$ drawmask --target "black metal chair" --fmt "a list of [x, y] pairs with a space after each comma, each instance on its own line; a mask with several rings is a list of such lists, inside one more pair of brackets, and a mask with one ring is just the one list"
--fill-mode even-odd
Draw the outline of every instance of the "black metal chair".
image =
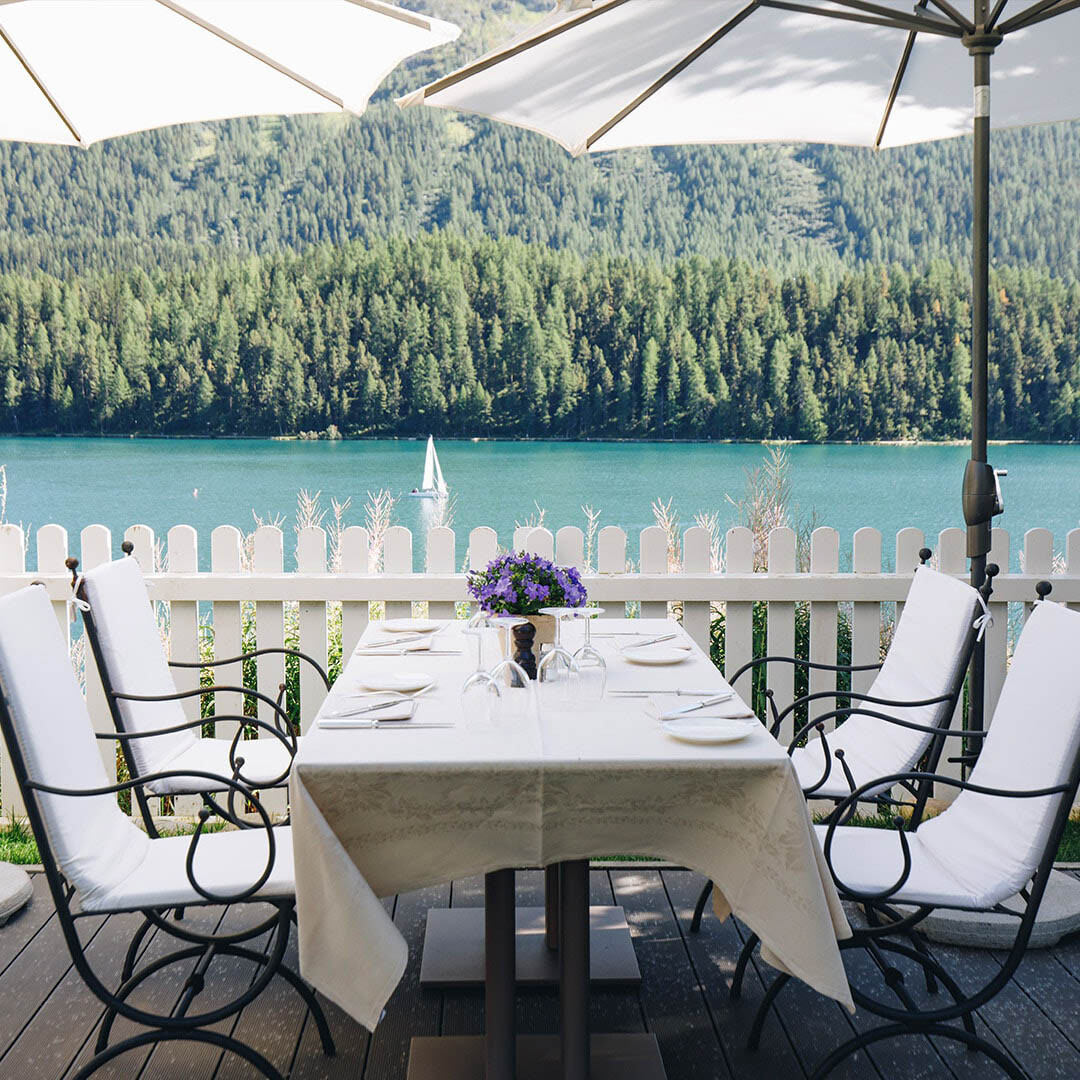
[[[806, 798], [845, 802], [856, 789], [865, 787], [864, 801], [875, 803], [875, 809], [897, 805], [888, 784], [870, 784], [875, 778], [908, 770], [920, 764], [929, 772], [936, 770], [944, 744], [943, 731], [948, 728], [963, 691], [967, 668], [984, 623], [997, 566], [990, 565], [981, 591], [925, 565], [930, 550], [922, 549], [923, 564], [917, 569], [886, 660], [876, 665], [827, 665], [798, 658], [769, 656], [752, 659], [732, 676], [732, 684], [766, 664], [784, 663], [810, 670], [837, 672], [878, 671], [868, 693], [835, 689], [804, 694], [780, 711], [770, 690], [766, 692], [772, 734], [778, 737], [786, 720], [816, 702], [846, 698], [850, 703], [815, 716], [796, 731], [788, 747]], [[901, 801], [912, 803], [920, 815], [932, 790], [931, 784], [898, 783]], [[713, 885], [709, 881], [699, 895], [690, 930], [697, 933]], [[758, 939], [750, 938], [739, 961], [738, 980]], [[832, 733], [826, 731], [829, 720], [841, 722]]]
[[[124, 1053], [165, 1041], [184, 1040], [209, 1044], [242, 1057], [271, 1080], [280, 1080], [280, 1073], [257, 1051], [212, 1026], [240, 1012], [278, 975], [288, 980], [310, 1011], [327, 1055], [336, 1052], [326, 1018], [311, 989], [284, 963], [295, 907], [291, 828], [275, 826], [253, 790], [237, 778], [198, 772], [193, 777], [216, 790], [235, 792], [254, 813], [258, 827], [209, 833], [210, 808], [201, 809], [194, 835], [151, 838], [118, 807], [116, 794], [186, 775], [167, 770], [116, 784], [109, 784], [86, 707], [44, 587], [31, 586], [0, 599], [0, 725], [66, 943], [76, 970], [106, 1008], [93, 1056], [75, 1076], [81, 1080]], [[80, 936], [80, 921], [91, 916], [140, 911], [145, 919], [130, 943], [118, 985], [110, 985], [93, 969]], [[259, 912], [254, 925], [212, 935], [168, 916], [173, 910], [210, 904], [260, 904], [270, 913]], [[240, 958], [257, 965], [254, 978], [239, 985], [229, 1000], [197, 1008], [216, 959]], [[149, 978], [175, 965], [183, 965], [187, 977], [172, 1009], [164, 1013], [134, 1004], [133, 997]], [[150, 929], [176, 948], [147, 960], [140, 947]], [[117, 1016], [149, 1029], [115, 1042], [109, 1042]], [[256, 941], [265, 934], [270, 940], [265, 947]]]
[[[854, 1052], [895, 1036], [914, 1034], [954, 1039], [994, 1060], [1010, 1077], [1023, 1080], [1024, 1073], [1006, 1054], [978, 1034], [971, 1014], [1005, 987], [1022, 961], [1080, 780], [1080, 615], [1049, 602], [1037, 604], [1022, 634], [981, 753], [967, 781], [920, 771], [898, 772], [873, 783], [934, 783], [961, 789], [955, 801], [940, 815], [928, 819], [895, 817], [894, 831], [846, 825], [870, 785], [855, 789], [826, 825], [818, 826], [829, 868], [842, 898], [860, 905], [868, 918], [840, 947], [865, 950], [882, 977], [884, 998], [851, 986], [855, 1003], [886, 1022], [861, 1032], [835, 1049], [814, 1069], [813, 1080], [820, 1080]], [[1007, 915], [1017, 920], [1017, 934], [1000, 968], [975, 992], [965, 993], [914, 929], [936, 908]], [[768, 988], [751, 1029], [749, 1046], [756, 1049], [770, 1008], [790, 977], [781, 973]], [[905, 979], [904, 961], [935, 990], [938, 982], [947, 990], [948, 1000], [921, 1001]], [[1020, 907], [1003, 903], [1019, 895]]]
[[[134, 793], [149, 834], [157, 835], [148, 797], [155, 795], [197, 794], [214, 813], [234, 824], [245, 825], [243, 808], [236, 805], [236, 788], [211, 784], [199, 774], [217, 774], [259, 791], [285, 786], [300, 739], [283, 707], [285, 684], [280, 685], [276, 697], [241, 685], [215, 685], [178, 692], [171, 673], [173, 669], [204, 669], [235, 665], [268, 653], [292, 656], [313, 666], [328, 691], [331, 684], [324, 669], [309, 655], [288, 648], [263, 648], [231, 658], [189, 662], [169, 661], [165, 655], [142, 573], [126, 541], [126, 557], [77, 575], [77, 560], [67, 560], [73, 575], [73, 587], [129, 774], [133, 779], [168, 770], [172, 777], [141, 785]], [[180, 702], [219, 693], [237, 693], [262, 704], [272, 714], [273, 722], [244, 715], [215, 715], [214, 722], [231, 721], [238, 726], [232, 739], [201, 737], [202, 719], [188, 719]], [[251, 729], [261, 733], [263, 738], [243, 738]], [[224, 807], [216, 796], [224, 795]]]

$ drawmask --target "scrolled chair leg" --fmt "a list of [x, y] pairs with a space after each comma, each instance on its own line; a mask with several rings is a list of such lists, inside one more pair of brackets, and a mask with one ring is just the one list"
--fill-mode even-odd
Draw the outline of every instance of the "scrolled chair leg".
[[144, 918], [143, 922], [132, 938], [125, 956], [121, 974], [121, 983], [127, 982], [133, 973], [139, 952], [148, 933], [153, 927], [153, 922], [148, 918]]
[[707, 881], [700, 894], [696, 903], [690, 927], [690, 932], [695, 933], [699, 932], [702, 919], [705, 908], [713, 889], [713, 881]]
[[97, 1052], [75, 1075], [73, 1080], [86, 1080], [105, 1065], [129, 1051], [163, 1042], [176, 1041], [199, 1042], [215, 1046], [243, 1058], [268, 1080], [283, 1080], [282, 1074], [262, 1055], [252, 1048], [227, 1035], [211, 1030], [198, 1029], [181, 1031], [148, 1031], [125, 1039]]
[[729, 1001], [736, 1001], [740, 999], [746, 970], [755, 948], [760, 940], [756, 934], [751, 932], [741, 951], [735, 969], [729, 994]]
[[874, 1044], [888, 1039], [905, 1035], [916, 1035], [936, 1037], [954, 1040], [966, 1045], [969, 1050], [982, 1053], [998, 1065], [1011, 1080], [1027, 1080], [1026, 1075], [1013, 1059], [986, 1040], [964, 1029], [942, 1023], [917, 1025], [907, 1025], [898, 1023], [883, 1026], [864, 1032], [840, 1045], [818, 1064], [810, 1075], [810, 1080], [823, 1080], [839, 1065], [853, 1054]]
[[751, 1051], [757, 1051], [760, 1045], [760, 1039], [765, 1020], [775, 999], [790, 980], [791, 976], [785, 973], [780, 973], [768, 988], [756, 1014], [747, 1041], [747, 1049]]

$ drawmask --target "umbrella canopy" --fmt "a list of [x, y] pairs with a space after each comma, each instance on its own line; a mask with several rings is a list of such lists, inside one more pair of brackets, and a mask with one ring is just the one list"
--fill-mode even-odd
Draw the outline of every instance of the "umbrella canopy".
[[458, 37], [456, 26], [374, 0], [79, 0], [0, 0], [0, 139], [86, 146], [105, 138], [172, 124], [242, 116], [363, 110], [372, 92], [391, 70], [409, 56]]
[[[561, 0], [552, 13], [517, 39], [399, 101], [403, 105], [423, 104], [481, 114], [546, 134], [574, 154], [675, 143], [818, 142], [881, 147], [973, 134], [972, 451], [961, 491], [973, 585], [982, 585], [991, 544], [991, 521], [1003, 508], [996, 472], [987, 462], [989, 165], [991, 58], [1001, 103], [994, 114], [995, 127], [1066, 120], [1080, 115], [1080, 99], [1075, 92], [1074, 57], [1080, 54], [1080, 0], [973, 0], [970, 19], [947, 0], [917, 0], [913, 7], [894, 0]], [[970, 727], [981, 728], [985, 685], [982, 641], [973, 656]]]
[[[811, 142], [884, 147], [971, 134], [973, 114], [971, 65], [958, 43], [960, 27], [940, 16], [896, 3], [838, 5], [817, 0], [811, 5], [735, 0], [567, 0], [520, 38], [400, 100], [402, 104], [420, 104], [477, 113], [546, 134], [574, 155], [629, 147], [692, 143]], [[1002, 44], [994, 77], [996, 127], [1069, 119], [1080, 115], [1073, 59], [1080, 54], [1080, 11], [1055, 21], [1052, 32], [1017, 33]], [[847, 17], [857, 13], [879, 21], [866, 23]], [[913, 31], [911, 43], [898, 28]]]

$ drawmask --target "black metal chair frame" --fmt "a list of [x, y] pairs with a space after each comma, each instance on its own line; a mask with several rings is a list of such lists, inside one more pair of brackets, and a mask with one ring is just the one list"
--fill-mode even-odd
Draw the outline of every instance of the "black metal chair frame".
[[[78, 559], [66, 559], [76, 597], [82, 604], [83, 622], [116, 733], [98, 733], [97, 739], [118, 739], [129, 776], [144, 782], [133, 790], [146, 829], [151, 838], [160, 836], [150, 805], [151, 795], [144, 790], [145, 777], [140, 776], [140, 769], [130, 748], [132, 741], [202, 727], [210, 721], [233, 721], [238, 725], [229, 747], [230, 780], [248, 789], [268, 790], [286, 785], [297, 746], [297, 735], [283, 706], [286, 684], [279, 684], [276, 699], [251, 687], [217, 684], [164, 695], [137, 695], [118, 692], [113, 687], [94, 622], [92, 607], [88, 603], [84, 585], [77, 579]], [[162, 702], [198, 698], [217, 693], [235, 693], [262, 703], [272, 712], [273, 723], [245, 715], [217, 714], [210, 718], [199, 718], [182, 724], [147, 731], [131, 732], [126, 729], [119, 705], [119, 701]], [[265, 732], [280, 741], [288, 752], [289, 765], [280, 775], [257, 785], [243, 775], [244, 758], [242, 754], [245, 730], [252, 728]], [[204, 661], [168, 661], [169, 668], [202, 670], [238, 664], [263, 655], [291, 656], [312, 666], [329, 692], [331, 685], [327, 673], [314, 658], [298, 650], [266, 646], [234, 657]], [[198, 793], [206, 807], [227, 822], [241, 828], [250, 827], [245, 808], [236, 809], [239, 788], [229, 785], [225, 807], [208, 791]], [[121, 546], [129, 558], [133, 549], [129, 541]], [[193, 773], [177, 773], [177, 776], [193, 777]]]
[[[825, 766], [820, 778], [802, 790], [809, 799], [828, 781], [832, 771], [832, 757], [837, 759], [850, 793], [844, 800], [822, 795], [834, 803], [834, 809], [823, 821], [827, 824], [832, 822], [857, 788], [841, 748], [830, 755], [826, 725], [829, 720], [844, 720], [853, 715], [871, 716], [897, 726], [930, 734], [932, 738], [921, 762], [925, 775], [933, 774], [938, 767], [947, 735], [976, 740], [986, 734], [982, 731], [948, 731], [948, 725], [962, 696], [968, 670], [979, 636], [978, 628], [973, 624], [966, 636], [956, 677], [945, 694], [927, 699], [902, 701], [879, 698], [853, 691], [825, 690], [802, 695], [781, 711], [776, 708], [773, 690], [767, 689], [765, 693], [772, 719], [769, 732], [777, 738], [784, 721], [802, 707], [816, 701], [843, 698], [859, 703], [830, 710], [814, 718], [796, 731], [787, 749], [789, 756], [815, 733], [821, 740]], [[933, 789], [933, 780], [912, 783], [901, 780], [896, 783], [905, 793], [899, 800], [890, 796], [880, 780], [864, 786], [859, 801], [873, 804], [878, 808], [910, 808], [912, 821], [916, 824], [921, 821]], [[784, 663], [810, 670], [837, 672], [879, 671], [883, 665], [832, 665], [786, 656], [765, 656], [752, 659], [737, 670], [730, 681], [733, 686], [745, 673], [754, 671], [763, 664]], [[891, 708], [917, 708], [935, 704], [947, 704], [937, 725], [929, 726], [907, 721], [869, 706], [887, 706]], [[696, 903], [690, 927], [692, 933], [698, 932], [713, 886], [711, 880], [704, 885]], [[984, 582], [978, 590], [984, 604], [988, 604], [993, 590], [993, 580], [1000, 571], [996, 564], [988, 564]], [[751, 933], [740, 955], [736, 971], [737, 982], [741, 983], [742, 974], [759, 939]], [[952, 763], [972, 764], [978, 755], [966, 751], [959, 756], [947, 759]], [[919, 553], [924, 566], [932, 553], [924, 547]]]
[[[236, 1014], [259, 996], [276, 974], [290, 983], [308, 1008], [318, 1030], [324, 1053], [332, 1057], [336, 1051], [327, 1019], [311, 988], [283, 962], [296, 909], [294, 899], [257, 900], [256, 894], [269, 878], [276, 854], [275, 827], [254, 791], [238, 780], [209, 773], [160, 772], [96, 789], [66, 789], [40, 783], [28, 775], [4, 687], [0, 684], [0, 726], [9, 752], [11, 765], [25, 803], [27, 817], [38, 844], [42, 866], [74, 966], [93, 994], [106, 1006], [92, 1058], [76, 1072], [74, 1080], [84, 1080], [106, 1064], [129, 1051], [167, 1041], [187, 1041], [209, 1044], [241, 1057], [271, 1080], [282, 1080], [280, 1072], [260, 1053], [232, 1036], [208, 1028]], [[232, 933], [205, 934], [168, 917], [169, 910], [130, 908], [145, 917], [128, 947], [118, 987], [109, 988], [88, 960], [79, 932], [79, 920], [101, 915], [78, 910], [75, 888], [65, 879], [50, 845], [38, 797], [47, 794], [78, 798], [132, 791], [154, 781], [189, 775], [226, 788], [250, 804], [267, 839], [266, 867], [251, 885], [232, 894], [219, 894], [198, 881], [194, 864], [197, 848], [212, 811], [202, 807], [188, 850], [186, 865], [187, 880], [202, 900], [189, 906], [221, 905], [255, 902], [273, 907], [273, 913], [253, 927]], [[228, 1002], [195, 1014], [190, 1011], [202, 991], [214, 960], [220, 957], [240, 958], [254, 963], [258, 970], [255, 978]], [[158, 1013], [133, 1005], [129, 998], [149, 977], [180, 963], [190, 967], [179, 997], [169, 1013]], [[142, 944], [152, 928], [179, 942], [181, 947], [140, 965]], [[110, 1044], [109, 1037], [118, 1016], [150, 1029]], [[262, 951], [247, 944], [269, 932], [270, 942]]]
[[[1004, 1052], [976, 1033], [972, 1014], [1006, 986], [1022, 961], [1080, 782], [1080, 753], [1074, 758], [1067, 783], [1036, 790], [1012, 790], [986, 787], [950, 777], [919, 771], [900, 773], [864, 784], [839, 806], [828, 827], [824, 847], [825, 859], [842, 898], [861, 905], [867, 916], [867, 925], [853, 927], [853, 936], [839, 943], [843, 951], [858, 948], [866, 950], [898, 1005], [872, 996], [852, 985], [853, 1001], [888, 1022], [860, 1033], [833, 1050], [815, 1069], [810, 1080], [821, 1080], [849, 1056], [880, 1041], [902, 1035], [936, 1036], [957, 1041], [985, 1054], [1015, 1080], [1024, 1080], [1025, 1074]], [[903, 782], [936, 783], [1001, 798], [1036, 798], [1060, 795], [1047, 843], [1028, 887], [1020, 892], [1022, 911], [999, 904], [984, 909], [947, 905], [919, 906], [907, 913], [900, 913], [893, 898], [909, 878], [911, 863], [907, 834], [919, 826], [898, 816], [893, 821], [904, 858], [901, 874], [893, 884], [875, 893], [866, 893], [846, 886], [832, 865], [832, 844], [836, 828], [843, 825], [873, 784]], [[1002, 965], [989, 982], [973, 993], [965, 994], [919, 938], [915, 927], [934, 910], [949, 908], [1008, 916], [1017, 919], [1017, 934]], [[921, 968], [929, 991], [934, 994], [940, 981], [952, 1002], [933, 1009], [920, 1006], [906, 989], [904, 972], [892, 961], [890, 955], [908, 959]], [[791, 976], [780, 973], [769, 987], [755, 1017], [748, 1041], [749, 1048], [756, 1050], [769, 1009]], [[738, 998], [742, 979], [741, 971], [732, 985], [731, 997]], [[944, 732], [958, 737], [964, 732]], [[962, 1027], [950, 1024], [960, 1019]]]

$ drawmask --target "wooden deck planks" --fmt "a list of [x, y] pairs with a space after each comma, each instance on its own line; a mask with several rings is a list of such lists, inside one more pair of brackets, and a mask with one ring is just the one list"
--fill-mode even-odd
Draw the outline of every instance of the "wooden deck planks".
[[[687, 932], [701, 877], [683, 870], [592, 870], [592, 902], [624, 905], [645, 980], [640, 988], [593, 991], [592, 1020], [597, 1031], [652, 1031], [657, 1035], [670, 1079], [798, 1080], [839, 1041], [875, 1022], [859, 1013], [852, 1019], [837, 1005], [793, 981], [780, 997], [781, 1009], [769, 1019], [760, 1052], [745, 1051], [745, 1040], [757, 1003], [775, 973], [757, 958], [748, 972], [742, 1003], [730, 1004], [726, 995], [745, 929], [732, 919], [722, 924], [708, 914], [698, 936]], [[410, 945], [410, 966], [374, 1037], [326, 1002], [339, 1055], [324, 1058], [315, 1028], [292, 987], [280, 980], [238, 1016], [220, 1025], [261, 1051], [292, 1080], [404, 1080], [410, 1039], [417, 1034], [480, 1034], [483, 1029], [483, 992], [420, 991], [418, 979], [423, 929], [428, 907], [482, 903], [483, 880], [474, 878], [402, 896], [386, 903]], [[46, 1080], [72, 1074], [90, 1055], [102, 1009], [71, 965], [40, 874], [31, 906], [0, 931], [0, 1080]], [[1029, 954], [1013, 982], [979, 1012], [978, 1028], [1006, 1049], [1034, 1080], [1080, 1077], [1080, 934], [1051, 950]], [[910, 1037], [879, 1045], [833, 1074], [846, 1080], [992, 1078], [999, 1073], [986, 1059], [951, 1043]], [[134, 1054], [98, 1075], [120, 1079], [175, 1080], [203, 1077], [227, 1080], [254, 1075], [249, 1067], [211, 1047], [174, 1043]], [[85, 923], [89, 955], [101, 973], [115, 979], [137, 916], [116, 916]], [[1000, 968], [1003, 954], [936, 946], [932, 948], [968, 990]], [[523, 1034], [555, 1031], [559, 1001], [554, 990], [528, 990], [518, 995], [518, 1023]], [[144, 997], [158, 1007], [175, 999], [185, 975], [179, 971], [156, 978]], [[213, 970], [233, 990], [252, 979], [255, 967], [246, 961], [220, 960]], [[544, 879], [539, 871], [518, 874], [518, 903], [541, 904]], [[195, 909], [187, 917], [209, 926], [239, 917], [221, 909]], [[875, 977], [864, 961], [848, 960], [852, 981], [869, 989]], [[157, 933], [144, 944], [144, 956], [158, 955], [165, 943]], [[135, 1030], [131, 1024], [117, 1023], [116, 1036]]]

